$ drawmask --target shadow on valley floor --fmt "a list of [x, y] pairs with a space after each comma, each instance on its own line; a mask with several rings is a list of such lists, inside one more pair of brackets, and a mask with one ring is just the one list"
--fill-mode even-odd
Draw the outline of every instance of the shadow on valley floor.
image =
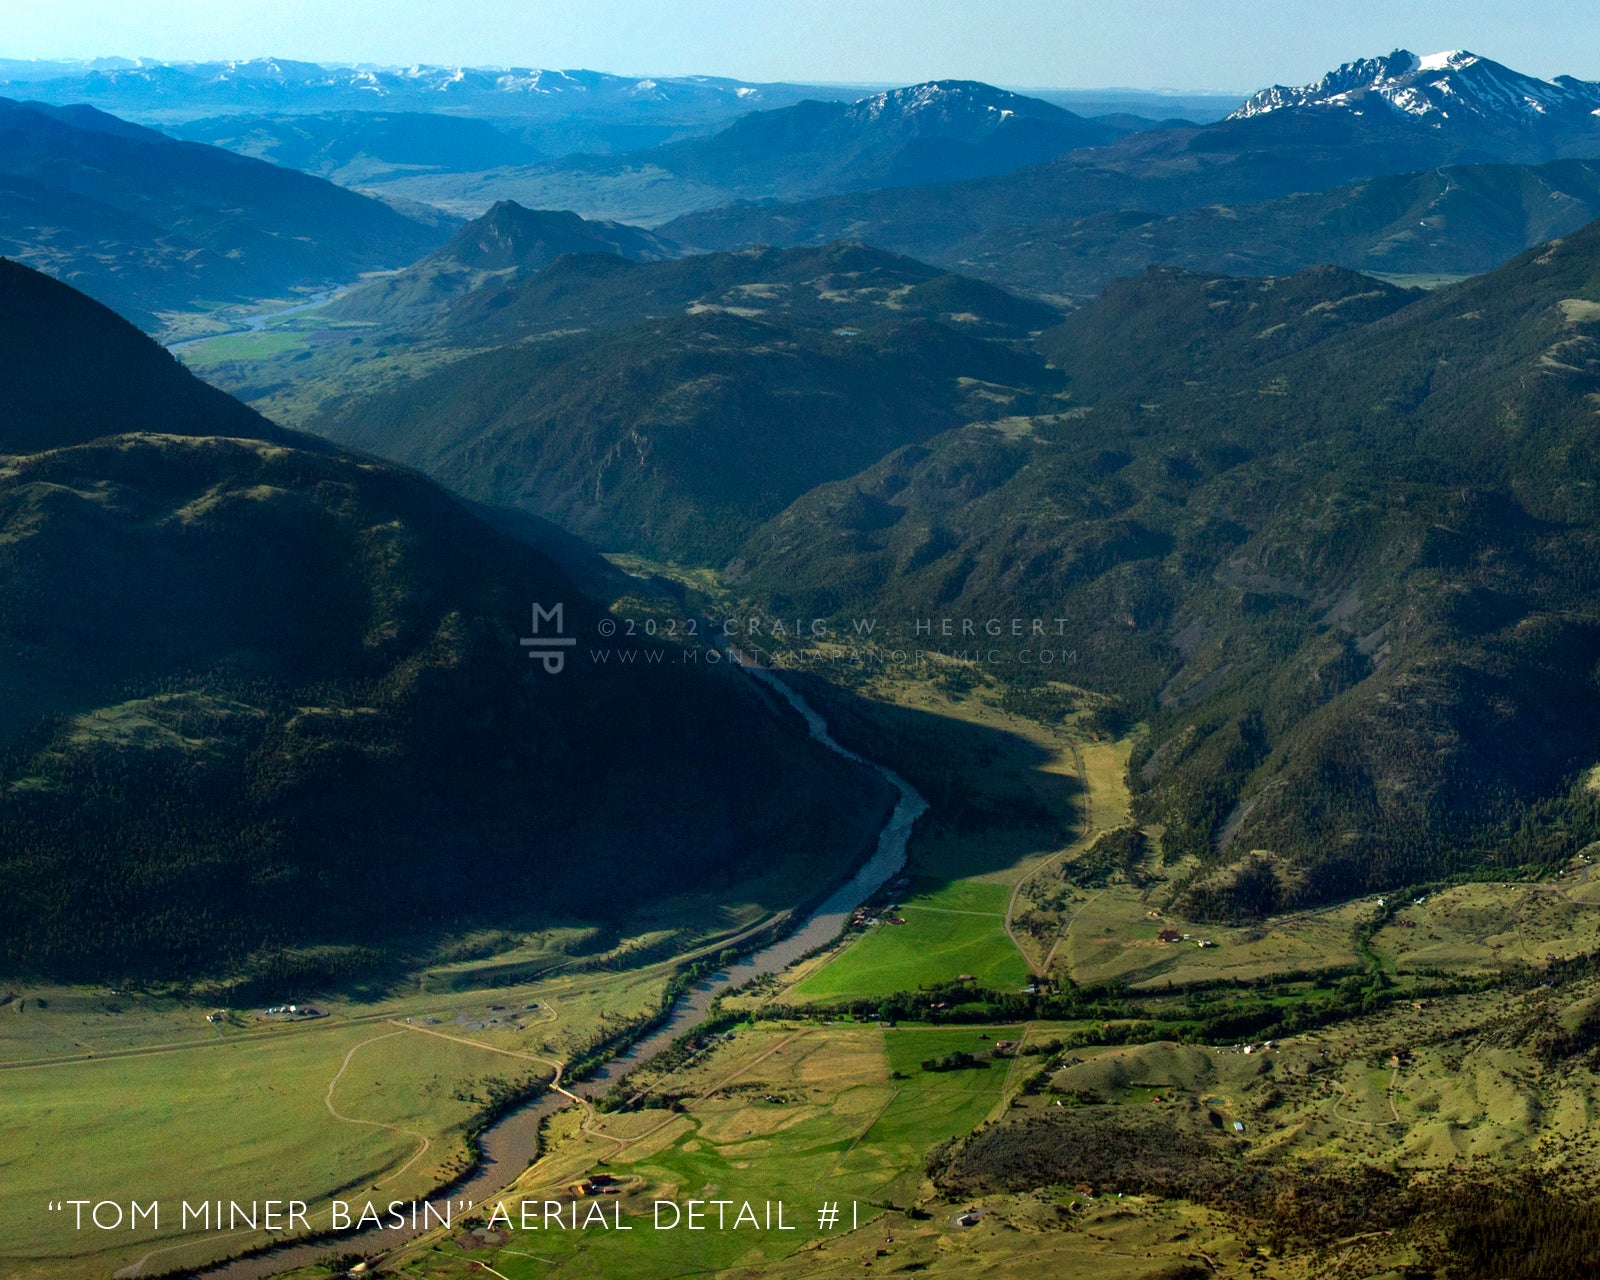
[[[930, 809], [912, 843], [908, 870], [920, 878], [941, 881], [999, 875], [1012, 870], [1026, 858], [1063, 847], [1077, 834], [1084, 783], [1070, 757], [1023, 733], [955, 715], [878, 701], [812, 675], [785, 673], [825, 717], [839, 742], [897, 771], [927, 799]], [[962, 696], [950, 695], [954, 709], [960, 710]]]

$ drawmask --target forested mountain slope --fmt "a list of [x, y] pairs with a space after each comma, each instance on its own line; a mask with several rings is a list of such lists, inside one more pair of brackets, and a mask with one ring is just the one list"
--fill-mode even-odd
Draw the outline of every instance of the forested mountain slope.
[[[456, 932], [494, 922], [618, 919], [683, 892], [775, 906], [772, 870], [799, 861], [823, 881], [855, 855], [881, 798], [868, 776], [820, 749], [741, 680], [668, 661], [594, 665], [576, 645], [559, 675], [527, 657], [531, 605], [563, 606], [565, 635], [591, 640], [601, 611], [543, 551], [496, 531], [421, 476], [279, 429], [185, 373], [167, 353], [94, 302], [20, 265], [0, 262], [0, 377], [22, 413], [0, 420], [0, 960], [7, 970], [74, 978], [280, 973], [323, 982], [427, 949]], [[725, 768], [725, 741], [738, 742], [738, 776]]]

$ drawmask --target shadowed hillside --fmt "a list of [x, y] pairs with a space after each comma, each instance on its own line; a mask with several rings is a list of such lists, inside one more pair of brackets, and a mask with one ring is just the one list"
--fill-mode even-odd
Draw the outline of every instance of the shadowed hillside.
[[[322, 948], [309, 976], [331, 980], [487, 920], [622, 918], [639, 906], [690, 891], [784, 905], [784, 866], [803, 858], [811, 883], [822, 882], [856, 852], [880, 800], [869, 778], [818, 749], [737, 678], [664, 663], [595, 667], [575, 648], [563, 673], [551, 676], [522, 651], [532, 602], [564, 605], [566, 634], [590, 638], [601, 612], [543, 552], [494, 531], [421, 477], [278, 429], [180, 371], [163, 352], [96, 304], [22, 267], [0, 263], [0, 371], [29, 412], [0, 435], [0, 689], [0, 966], [69, 977], [254, 972], [312, 944]], [[738, 741], [738, 774], [724, 768], [725, 742]]]
[[1570, 158], [1541, 165], [1454, 165], [1413, 173], [1380, 176], [1329, 191], [1298, 193], [1259, 203], [1207, 205], [1164, 216], [1136, 209], [1095, 214], [1073, 221], [1002, 227], [979, 235], [951, 251], [958, 268], [1015, 289], [1051, 296], [1090, 297], [1111, 280], [1160, 265], [1235, 275], [1280, 275], [1325, 263], [1395, 275], [1468, 275], [1492, 270], [1533, 245], [1576, 230], [1600, 214], [1600, 163]]
[[85, 291], [145, 328], [159, 328], [162, 313], [245, 299], [281, 296], [290, 288], [348, 281], [365, 271], [403, 265], [437, 245], [444, 233], [406, 217], [380, 202], [316, 178], [198, 143], [181, 142], [85, 106], [59, 107], [0, 100], [0, 249]]

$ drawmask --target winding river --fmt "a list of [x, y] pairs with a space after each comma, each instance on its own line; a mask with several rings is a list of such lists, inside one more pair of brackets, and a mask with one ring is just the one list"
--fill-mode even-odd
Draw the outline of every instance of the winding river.
[[344, 295], [361, 282], [354, 283], [328, 287], [311, 294], [302, 302], [270, 311], [241, 316], [234, 327], [216, 332], [203, 334], [168, 344], [167, 350], [177, 352], [214, 339], [261, 332], [273, 321], [313, 309]]
[[[911, 828], [928, 807], [922, 796], [898, 774], [838, 743], [821, 715], [792, 688], [769, 670], [740, 663], [741, 669], [787, 703], [805, 720], [813, 739], [830, 750], [879, 774], [897, 791], [896, 805], [880, 834], [875, 851], [848, 882], [831, 894], [795, 929], [777, 941], [698, 984], [681, 997], [662, 1026], [615, 1057], [573, 1090], [585, 1098], [598, 1096], [705, 1020], [714, 998], [757, 977], [781, 972], [803, 955], [837, 936], [853, 912], [904, 866]], [[573, 1103], [553, 1090], [494, 1124], [481, 1138], [482, 1158], [469, 1180], [429, 1202], [442, 1206], [447, 1198], [458, 1206], [468, 1200], [478, 1205], [499, 1195], [538, 1156], [540, 1128], [549, 1115]], [[343, 1240], [289, 1246], [264, 1255], [222, 1263], [196, 1274], [206, 1280], [261, 1280], [315, 1262], [331, 1253], [378, 1254], [405, 1243], [422, 1232], [409, 1228], [373, 1229]], [[153, 1272], [167, 1269], [154, 1254], [149, 1259]], [[130, 1269], [118, 1275], [139, 1274]]]

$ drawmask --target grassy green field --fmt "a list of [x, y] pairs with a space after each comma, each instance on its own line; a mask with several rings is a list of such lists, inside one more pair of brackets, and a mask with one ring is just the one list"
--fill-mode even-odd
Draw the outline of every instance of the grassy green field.
[[56, 1280], [99, 1277], [151, 1254], [150, 1269], [197, 1262], [264, 1242], [264, 1233], [184, 1241], [168, 1216], [158, 1232], [77, 1235], [41, 1208], [48, 1200], [67, 1198], [163, 1200], [303, 1198], [316, 1208], [339, 1191], [411, 1200], [454, 1176], [466, 1166], [464, 1127], [488, 1100], [493, 1080], [513, 1083], [544, 1075], [585, 1048], [595, 1036], [654, 1005], [669, 971], [660, 964], [633, 971], [553, 975], [533, 984], [452, 989], [470, 965], [422, 976], [414, 987], [374, 1001], [317, 1000], [328, 1016], [297, 1022], [236, 1010], [220, 1028], [205, 1022], [206, 1011], [173, 999], [65, 988], [14, 989], [0, 1009], [0, 1275]]
[[880, 924], [873, 927], [790, 990], [790, 997], [802, 1001], [833, 1001], [884, 995], [970, 974], [983, 986], [1003, 990], [1019, 988], [1028, 981], [1029, 969], [1003, 929], [1010, 891], [1004, 884], [957, 881], [907, 896], [898, 913], [904, 925]]
[[[960, 765], [962, 782], [993, 817], [979, 828], [933, 821], [918, 829], [907, 853], [911, 881], [895, 910], [828, 955], [794, 970], [787, 997], [803, 1003], [875, 997], [969, 975], [980, 985], [998, 990], [1019, 990], [1030, 982], [1034, 966], [1044, 964], [1054, 939], [1006, 929], [1007, 917], [1025, 907], [1028, 887], [1100, 831], [1127, 820], [1127, 793], [1122, 778], [1130, 743], [1091, 742], [1071, 718], [1047, 724], [1005, 710], [999, 686], [981, 682], [966, 690], [938, 671], [870, 680], [860, 689], [862, 714], [893, 732], [937, 736], [944, 728], [979, 744]], [[1024, 821], [1008, 824], [1002, 815], [1018, 811], [1054, 814], [1055, 829]]]
[[306, 335], [285, 325], [259, 331], [226, 335], [204, 340], [185, 350], [185, 361], [199, 371], [223, 361], [265, 359], [305, 349]]
[[[1373, 916], [1371, 902], [1356, 902], [1284, 917], [1268, 926], [1227, 927], [1190, 921], [1164, 907], [1159, 882], [1151, 889], [1120, 883], [1080, 894], [1057, 954], [1058, 969], [1079, 983], [1122, 981], [1146, 990], [1168, 983], [1189, 983], [1228, 979], [1255, 980], [1289, 970], [1330, 968], [1357, 964], [1352, 932], [1356, 924]], [[1156, 935], [1168, 928], [1193, 935], [1188, 943], [1162, 943]], [[1197, 944], [1201, 939], [1215, 945], [1202, 949]]]
[[[300, 427], [330, 401], [392, 387], [470, 353], [467, 349], [417, 349], [409, 343], [387, 343], [364, 322], [328, 320], [321, 305], [267, 318], [260, 329], [241, 333], [237, 327], [276, 303], [263, 303], [260, 308], [227, 310], [211, 316], [172, 316], [163, 338], [182, 343], [175, 354], [205, 380], [233, 394], [282, 425]], [[292, 300], [283, 300], [284, 309], [296, 305]]]
[[[340, 1187], [375, 1188], [400, 1199], [419, 1195], [461, 1166], [461, 1128], [475, 1111], [473, 1083], [491, 1074], [516, 1079], [540, 1073], [537, 1064], [385, 1024], [341, 1027], [325, 1034], [217, 1043], [217, 1047], [9, 1071], [0, 1090], [0, 1179], [0, 1258], [9, 1276], [95, 1274], [162, 1246], [171, 1231], [73, 1234], [59, 1219], [36, 1210], [52, 1198], [161, 1200], [169, 1208], [186, 1199], [249, 1200], [323, 1194]], [[217, 1243], [200, 1239], [193, 1250], [160, 1254], [174, 1262], [201, 1261]], [[106, 1252], [84, 1257], [85, 1244]]]
[[[830, 1234], [819, 1229], [816, 1210], [826, 1201], [842, 1203], [843, 1227], [850, 1224], [852, 1201], [862, 1228], [881, 1215], [884, 1200], [908, 1201], [917, 1195], [921, 1154], [929, 1144], [959, 1135], [982, 1121], [1001, 1102], [1008, 1062], [968, 1071], [924, 1072], [919, 1062], [958, 1049], [981, 1051], [1020, 1029], [840, 1028], [824, 1030], [767, 1025], [741, 1032], [669, 1079], [685, 1110], [681, 1115], [655, 1111], [597, 1117], [582, 1123], [570, 1112], [551, 1125], [552, 1150], [518, 1185], [519, 1194], [547, 1194], [599, 1159], [626, 1184], [622, 1213], [634, 1216], [634, 1232], [519, 1233], [501, 1247], [487, 1249], [460, 1234], [415, 1251], [404, 1271], [413, 1276], [458, 1275], [468, 1260], [480, 1259], [513, 1280], [548, 1274], [628, 1280], [768, 1266], [796, 1252], [810, 1252]], [[752, 1201], [764, 1216], [766, 1201], [783, 1201], [789, 1232], [757, 1230], [654, 1231], [649, 1216], [652, 1200], [689, 1198]]]
[[1591, 878], [1586, 863], [1550, 883], [1472, 883], [1459, 885], [1407, 904], [1373, 937], [1372, 948], [1401, 972], [1432, 968], [1485, 973], [1506, 962], [1541, 963], [1547, 955], [1567, 959], [1600, 949], [1600, 878]]
[[[1144, 1195], [1086, 1198], [1067, 1185], [951, 1203], [923, 1178], [921, 1158], [930, 1146], [974, 1129], [1095, 1103], [1153, 1115], [1159, 1125], [1202, 1127], [1208, 1110], [1260, 1161], [1363, 1163], [1438, 1171], [1466, 1157], [1485, 1157], [1480, 1173], [1514, 1162], [1594, 1173], [1598, 1162], [1581, 1138], [1600, 1112], [1594, 1074], [1544, 1065], [1526, 1038], [1595, 1001], [1599, 977], [1555, 998], [1540, 989], [1509, 999], [1499, 992], [1396, 1005], [1371, 1017], [1276, 1042], [1272, 1049], [1155, 1043], [1076, 1050], [1034, 1087], [1020, 1088], [1042, 1058], [997, 1059], [967, 1070], [925, 1072], [921, 1062], [963, 1050], [984, 1059], [999, 1039], [1059, 1037], [1061, 1026], [942, 1027], [758, 1024], [650, 1085], [683, 1108], [587, 1119], [570, 1112], [552, 1130], [553, 1150], [521, 1185], [524, 1194], [543, 1196], [600, 1162], [627, 1185], [621, 1201], [643, 1232], [516, 1234], [490, 1242], [458, 1233], [428, 1242], [391, 1261], [400, 1275], [455, 1280], [480, 1262], [512, 1280], [544, 1275], [632, 1278], [750, 1273], [777, 1277], [858, 1274], [865, 1268], [1013, 1277], [1061, 1274], [1169, 1280], [1201, 1254], [1222, 1264], [1205, 1274], [1261, 1275], [1296, 1280], [1325, 1275], [1326, 1254], [1240, 1252], [1252, 1230], [1222, 1209]], [[652, 1200], [692, 1198], [803, 1203], [862, 1202], [858, 1231], [823, 1233], [806, 1219], [788, 1240], [752, 1232], [656, 1233], [644, 1217]], [[1412, 1240], [1381, 1231], [1363, 1234], [1362, 1275], [1380, 1275], [1418, 1259]], [[968, 1205], [982, 1212], [971, 1230], [955, 1220]]]

